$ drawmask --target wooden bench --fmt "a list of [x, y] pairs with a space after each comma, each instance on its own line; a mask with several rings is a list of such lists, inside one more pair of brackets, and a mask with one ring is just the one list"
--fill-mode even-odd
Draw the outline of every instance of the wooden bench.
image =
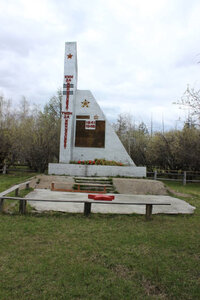
[[128, 202], [129, 203], [119, 202], [110, 202], [96, 201], [90, 202], [92, 201], [86, 201], [84, 207], [84, 215], [89, 216], [91, 212], [91, 207], [92, 203], [97, 204], [101, 204], [118, 205], [144, 205], [146, 206], [146, 210], [145, 214], [146, 220], [150, 220], [152, 216], [153, 205], [172, 205], [169, 203], [151, 203], [153, 202], [143, 203], [140, 202], [136, 203], [137, 202], [132, 203]]
[[[6, 199], [6, 197], [3, 197], [6, 195], [14, 191], [15, 191], [15, 196], [17, 197], [19, 194], [19, 189], [23, 186], [25, 185], [25, 189], [28, 189], [29, 187], [30, 181], [28, 181], [17, 185], [15, 185], [8, 189], [0, 193], [0, 212], [4, 211], [3, 210], [4, 199]], [[26, 210], [26, 203], [28, 202], [20, 200], [19, 205], [19, 212], [23, 214]]]
[[[152, 210], [154, 205], [172, 205], [169, 203], [164, 203], [146, 202], [121, 202], [114, 202], [100, 201], [80, 200], [75, 200], [77, 201], [71, 200], [51, 200], [37, 199], [33, 199], [14, 197], [4, 197], [4, 199], [16, 200], [24, 202], [28, 201], [43, 202], [52, 202], [61, 203], [59, 202], [66, 203], [82, 203], [84, 204], [84, 208], [83, 212], [85, 216], [89, 216], [91, 212], [91, 208], [92, 204], [114, 205], [144, 205], [146, 206], [146, 210], [145, 217], [147, 221], [151, 219], [152, 215]], [[20, 213], [25, 214], [26, 212], [26, 206], [23, 206], [23, 208], [20, 212]], [[1, 200], [1, 196], [0, 198]]]

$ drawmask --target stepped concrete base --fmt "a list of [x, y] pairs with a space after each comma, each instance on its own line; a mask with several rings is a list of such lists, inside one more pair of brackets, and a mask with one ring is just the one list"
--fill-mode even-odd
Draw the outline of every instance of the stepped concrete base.
[[146, 167], [126, 166], [112, 166], [90, 165], [84, 165], [72, 164], [54, 163], [50, 163], [48, 167], [48, 174], [62, 175], [79, 176], [86, 176], [84, 177], [91, 176], [118, 176], [137, 177], [146, 177]]

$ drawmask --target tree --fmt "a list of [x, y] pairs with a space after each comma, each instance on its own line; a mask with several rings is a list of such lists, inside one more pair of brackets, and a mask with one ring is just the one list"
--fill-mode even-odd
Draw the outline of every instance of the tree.
[[180, 133], [177, 131], [171, 131], [164, 133], [156, 132], [151, 138], [148, 145], [147, 152], [147, 161], [149, 166], [164, 169], [179, 169], [179, 166], [177, 166], [177, 159], [176, 154], [179, 153], [178, 134]]
[[136, 164], [137, 165], [146, 165], [146, 150], [149, 138], [149, 134], [146, 126], [142, 121], [137, 127], [134, 123], [133, 125], [132, 116], [129, 114], [120, 114], [118, 117], [117, 122], [118, 123], [114, 124], [114, 128], [125, 148], [133, 160]]
[[52, 116], [54, 119], [59, 120], [61, 119], [62, 109], [62, 91], [60, 87], [57, 91], [56, 95], [53, 96], [45, 106], [44, 109], [44, 113]]
[[0, 165], [3, 165], [5, 161], [10, 164], [11, 158], [11, 134], [15, 121], [15, 116], [11, 109], [11, 100], [6, 99], [2, 96], [0, 96]]
[[49, 162], [58, 162], [59, 156], [59, 143], [60, 129], [61, 107], [61, 101], [62, 97], [60, 91], [58, 91], [56, 96], [52, 97], [45, 106], [43, 111], [34, 106], [31, 106], [29, 102], [23, 97], [16, 115], [14, 125], [10, 130], [10, 138], [11, 142], [10, 149], [13, 162], [19, 161], [21, 163], [26, 163], [31, 168], [37, 171], [44, 172], [47, 168]]
[[196, 90], [188, 85], [186, 90], [183, 95], [179, 101], [174, 104], [176, 104], [180, 105], [180, 108], [184, 108], [182, 107], [188, 108], [189, 112], [190, 110], [187, 122], [192, 123], [194, 124], [196, 121], [196, 124], [200, 125], [200, 90]]
[[184, 169], [185, 170], [199, 171], [200, 169], [200, 130], [194, 127], [189, 128], [185, 126], [181, 132], [180, 130], [179, 139], [179, 153], [177, 153], [177, 155], [179, 163], [180, 168]]
[[61, 101], [62, 97], [60, 89], [55, 97], [54, 95], [45, 106], [43, 112], [39, 110], [32, 110], [30, 114], [28, 114], [22, 118], [20, 120], [18, 128], [18, 134], [15, 135], [18, 137], [18, 155], [20, 155], [20, 160], [24, 159], [28, 164], [29, 166], [37, 171], [44, 172], [47, 168], [49, 162], [58, 162], [59, 156], [59, 139], [60, 133], [61, 111]]

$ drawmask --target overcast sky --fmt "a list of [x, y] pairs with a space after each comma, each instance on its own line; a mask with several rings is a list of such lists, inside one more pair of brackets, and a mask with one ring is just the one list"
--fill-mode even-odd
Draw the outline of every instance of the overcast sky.
[[131, 113], [136, 122], [144, 121], [149, 126], [151, 118], [156, 127], [162, 127], [162, 119], [167, 129], [182, 123], [177, 121], [182, 112], [172, 103], [180, 98], [186, 89], [188, 84], [196, 89], [200, 88], [200, 24], [200, 0], [70, 0], [0, 0], [0, 93], [17, 104], [23, 95], [33, 103], [43, 106], [62, 84], [64, 68], [64, 45], [66, 41], [77, 41], [78, 55], [78, 88], [91, 90], [106, 115], [111, 122], [115, 120], [120, 113]]

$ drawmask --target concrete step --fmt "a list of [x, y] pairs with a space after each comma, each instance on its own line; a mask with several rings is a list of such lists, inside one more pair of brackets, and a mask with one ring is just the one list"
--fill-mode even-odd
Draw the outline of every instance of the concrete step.
[[110, 179], [107, 177], [74, 177], [74, 182], [75, 180], [74, 187], [76, 189], [77, 189], [79, 184], [81, 190], [91, 190], [95, 192], [96, 191], [100, 191], [104, 190], [104, 186], [106, 188], [106, 192], [108, 193], [112, 193], [116, 190], [115, 189], [113, 185], [112, 179]]
[[78, 182], [74, 183], [74, 185], [79, 186], [77, 185], [84, 186], [91, 186], [104, 187], [104, 186], [109, 187], [113, 187], [113, 185], [111, 184], [105, 184], [91, 183], [76, 183]]
[[94, 181], [88, 180], [90, 181], [84, 180], [75, 180], [75, 183], [79, 184], [77, 183], [84, 184], [93, 184], [91, 183], [95, 184], [99, 184], [106, 185], [104, 184], [108, 185], [112, 185], [112, 182], [110, 181]]
[[112, 180], [107, 177], [74, 177], [74, 180], [80, 180], [95, 181], [110, 181]]

